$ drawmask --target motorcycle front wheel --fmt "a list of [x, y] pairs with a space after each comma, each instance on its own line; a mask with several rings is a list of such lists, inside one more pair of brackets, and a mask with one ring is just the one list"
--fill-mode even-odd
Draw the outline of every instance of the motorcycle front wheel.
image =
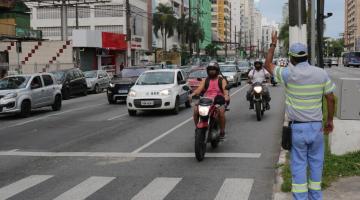
[[261, 102], [257, 101], [255, 105], [256, 114], [257, 118], [257, 121], [261, 121], [262, 113], [261, 115], [262, 110], [261, 107]]
[[203, 160], [205, 156], [206, 150], [206, 143], [205, 139], [206, 137], [206, 133], [207, 129], [196, 129], [195, 138], [195, 154], [196, 158], [199, 162]]

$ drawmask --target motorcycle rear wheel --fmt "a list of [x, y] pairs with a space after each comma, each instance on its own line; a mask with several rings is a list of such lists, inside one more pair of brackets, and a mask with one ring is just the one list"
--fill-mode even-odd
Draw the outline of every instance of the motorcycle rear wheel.
[[206, 143], [205, 138], [207, 129], [196, 129], [195, 138], [195, 154], [196, 158], [199, 162], [203, 160], [205, 156], [206, 150]]

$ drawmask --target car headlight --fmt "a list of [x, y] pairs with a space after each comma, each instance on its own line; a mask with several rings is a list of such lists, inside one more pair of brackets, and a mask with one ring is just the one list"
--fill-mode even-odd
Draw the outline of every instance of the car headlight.
[[256, 86], [255, 85], [254, 90], [256, 93], [261, 93], [262, 91], [262, 86]]
[[131, 97], [136, 97], [136, 92], [132, 90], [127, 94]]
[[18, 94], [16, 93], [9, 93], [5, 95], [2, 99], [7, 99], [16, 98]]
[[171, 94], [171, 90], [169, 89], [165, 89], [167, 90], [163, 90], [158, 93], [162, 96], [167, 96]]
[[115, 87], [115, 84], [111, 83], [108, 85], [112, 88]]
[[228, 80], [233, 80], [235, 78], [232, 76], [228, 76], [228, 78], [227, 76]]
[[200, 116], [208, 116], [210, 110], [210, 106], [199, 106], [199, 112]]

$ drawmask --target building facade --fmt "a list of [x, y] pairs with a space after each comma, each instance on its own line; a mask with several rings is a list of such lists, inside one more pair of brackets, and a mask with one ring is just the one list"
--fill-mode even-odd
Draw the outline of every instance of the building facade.
[[211, 0], [212, 4], [211, 13], [212, 11], [212, 18], [211, 23], [213, 40], [215, 41], [228, 42], [230, 41], [230, 34], [231, 28], [230, 24], [231, 14], [230, 16], [231, 8], [231, 4], [229, 0]]
[[345, 47], [347, 51], [360, 51], [360, 0], [345, 0], [345, 21], [344, 25], [345, 25], [344, 39], [345, 43]]
[[[192, 11], [191, 9], [192, 14], [192, 18], [195, 20], [199, 20], [200, 25], [204, 32], [204, 39], [205, 40], [200, 43], [200, 50], [204, 50], [207, 45], [211, 44], [212, 40], [212, 30], [211, 26], [212, 16], [211, 7], [212, 9], [212, 3], [208, 0], [191, 0], [191, 5]], [[189, 0], [185, 0], [183, 1], [187, 1]]]

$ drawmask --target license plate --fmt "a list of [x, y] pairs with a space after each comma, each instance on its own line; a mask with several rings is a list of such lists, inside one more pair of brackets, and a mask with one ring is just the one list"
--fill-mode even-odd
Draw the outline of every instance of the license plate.
[[124, 94], [122, 93], [128, 93], [128, 90], [118, 90], [118, 93]]
[[144, 106], [153, 106], [154, 105], [154, 101], [141, 101], [141, 105]]

